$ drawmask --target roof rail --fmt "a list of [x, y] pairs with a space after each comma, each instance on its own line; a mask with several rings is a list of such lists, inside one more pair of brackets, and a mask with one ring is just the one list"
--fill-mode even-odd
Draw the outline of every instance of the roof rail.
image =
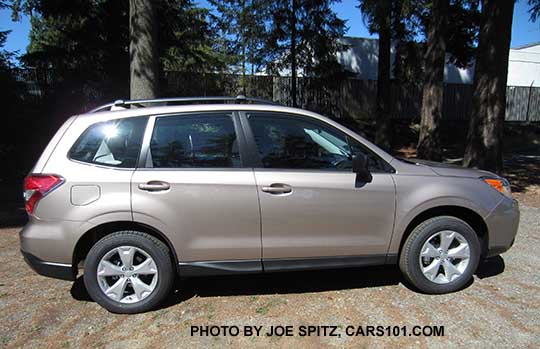
[[250, 102], [253, 103], [277, 105], [275, 102], [263, 99], [243, 96], [244, 95], [239, 95], [236, 97], [180, 97], [169, 98], [151, 99], [127, 100], [117, 100], [112, 103], [105, 104], [90, 111], [87, 113], [94, 113], [107, 110], [112, 110], [113, 107], [128, 108], [132, 106], [140, 107], [144, 107], [149, 104], [162, 104], [169, 105], [169, 103], [193, 103], [216, 102], [223, 102], [246, 103]]

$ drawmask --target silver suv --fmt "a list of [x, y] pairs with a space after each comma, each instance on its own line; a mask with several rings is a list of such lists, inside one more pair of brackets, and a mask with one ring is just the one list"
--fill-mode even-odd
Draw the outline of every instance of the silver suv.
[[78, 268], [84, 265], [84, 281], [91, 298], [110, 311], [121, 313], [143, 312], [157, 306], [168, 294], [177, 275], [181, 277], [398, 264], [406, 279], [424, 293], [443, 293], [458, 290], [469, 282], [481, 259], [502, 253], [512, 246], [519, 222], [518, 204], [512, 199], [508, 181], [492, 173], [420, 161], [413, 162], [395, 158], [354, 132], [327, 118], [308, 111], [284, 107], [244, 97], [119, 101], [67, 120], [50, 142], [23, 184], [29, 221], [20, 234], [22, 254], [29, 265], [39, 274], [69, 280], [77, 278]]

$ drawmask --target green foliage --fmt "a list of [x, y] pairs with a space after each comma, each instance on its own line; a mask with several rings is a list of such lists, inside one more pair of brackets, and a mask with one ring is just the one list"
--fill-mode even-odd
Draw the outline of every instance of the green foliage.
[[[291, 70], [291, 63], [295, 58], [298, 71], [302, 71], [304, 76], [310, 76], [323, 77], [340, 75], [344, 73], [336, 58], [336, 53], [345, 48], [338, 40], [345, 34], [345, 22], [332, 11], [331, 6], [337, 0], [275, 0], [270, 7], [272, 14], [268, 37], [266, 45], [269, 53], [267, 60], [267, 70], [272, 73], [279, 73], [285, 70]], [[295, 36], [292, 35], [294, 29]]]
[[[423, 42], [426, 36], [429, 20], [431, 16], [432, 0], [397, 0], [392, 2], [391, 16], [392, 38], [398, 49], [394, 71], [396, 78], [403, 81], [411, 81], [412, 77], [422, 76], [422, 65], [417, 63], [422, 60]], [[479, 4], [480, 0], [451, 0], [447, 13], [448, 19], [448, 26], [446, 40], [446, 51], [450, 54], [449, 61], [461, 68], [469, 65], [474, 56], [480, 21]], [[379, 10], [381, 1], [373, 0], [359, 0], [359, 6], [364, 22], [372, 34], [378, 32]]]
[[30, 16], [31, 23], [30, 42], [26, 53], [21, 59], [26, 66], [35, 68], [43, 77], [52, 77], [53, 88], [62, 91], [66, 99], [73, 95], [74, 101], [82, 104], [86, 101], [113, 94], [120, 90], [125, 94], [129, 77], [128, 30], [128, 0], [108, 1], [62, 0], [57, 1], [29, 0], [22, 3], [17, 0], [14, 4], [14, 11], [22, 11]]
[[474, 57], [480, 22], [479, 0], [451, 0], [448, 13], [448, 24], [446, 40], [446, 50], [450, 55], [449, 61], [459, 67], [465, 67], [469, 65]]
[[[422, 61], [423, 56], [422, 47], [416, 40], [418, 35], [422, 29], [422, 25], [420, 12], [424, 7], [421, 0], [397, 0], [391, 1], [390, 10], [390, 18], [391, 38], [396, 46], [396, 55], [393, 70], [395, 79], [405, 84], [419, 84], [418, 76], [422, 76], [422, 65], [417, 63]], [[371, 33], [379, 33], [381, 22], [385, 20], [385, 9], [382, 5], [383, 1], [373, 0], [359, 0], [358, 8], [360, 9], [364, 23]]]
[[160, 26], [159, 30], [160, 58], [164, 70], [190, 72], [213, 72], [225, 70], [230, 59], [219, 48], [217, 44], [218, 36], [211, 28], [207, 21], [209, 13], [207, 9], [195, 7], [191, 0], [162, 0], [158, 9]]
[[[55, 1], [39, 0], [15, 0], [12, 5], [15, 19], [21, 12], [31, 16], [30, 44], [27, 53], [21, 58], [26, 65], [47, 72], [65, 93], [83, 95], [86, 100], [95, 100], [103, 96], [127, 96], [129, 76], [129, 0], [59, 0]], [[162, 70], [179, 70], [191, 72], [219, 71], [225, 68], [227, 59], [213, 48], [213, 35], [206, 21], [207, 10], [195, 8], [191, 0], [161, 0], [158, 7], [159, 39], [159, 53]]]
[[240, 69], [243, 74], [247, 73], [250, 68], [252, 73], [261, 71], [265, 63], [267, 54], [265, 43], [267, 35], [267, 24], [270, 18], [269, 6], [273, 2], [270, 0], [208, 0], [215, 10], [209, 14], [210, 23], [214, 23], [213, 28], [220, 39], [218, 43], [223, 51], [229, 58], [229, 63], [235, 68]]

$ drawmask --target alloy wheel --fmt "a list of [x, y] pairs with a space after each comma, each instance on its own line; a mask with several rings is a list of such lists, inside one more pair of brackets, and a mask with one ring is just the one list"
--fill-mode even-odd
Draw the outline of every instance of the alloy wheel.
[[146, 252], [140, 248], [133, 246], [121, 246], [113, 249], [105, 254], [101, 259], [98, 265], [97, 272], [97, 278], [100, 289], [108, 298], [121, 303], [136, 303], [141, 301], [150, 295], [156, 288], [158, 277], [158, 269], [156, 264], [152, 257]]
[[460, 278], [467, 268], [471, 257], [470, 247], [468, 241], [459, 233], [454, 231], [446, 230], [435, 233], [428, 238], [422, 247], [419, 258], [420, 268], [423, 274], [428, 280], [438, 284], [447, 284]]

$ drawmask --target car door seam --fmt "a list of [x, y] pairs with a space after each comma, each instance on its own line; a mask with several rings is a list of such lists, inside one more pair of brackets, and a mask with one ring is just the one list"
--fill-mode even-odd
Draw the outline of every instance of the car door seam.
[[258, 184], [255, 171], [255, 168], [251, 168], [252, 172], [255, 183], [255, 188], [257, 196], [259, 212], [259, 226], [260, 248], [260, 259], [262, 272], [264, 272], [264, 267], [263, 258], [264, 254], [263, 247], [264, 249], [263, 242], [263, 238], [262, 233], [263, 235], [262, 216], [262, 211], [260, 199], [260, 195], [258, 187], [259, 187]]

